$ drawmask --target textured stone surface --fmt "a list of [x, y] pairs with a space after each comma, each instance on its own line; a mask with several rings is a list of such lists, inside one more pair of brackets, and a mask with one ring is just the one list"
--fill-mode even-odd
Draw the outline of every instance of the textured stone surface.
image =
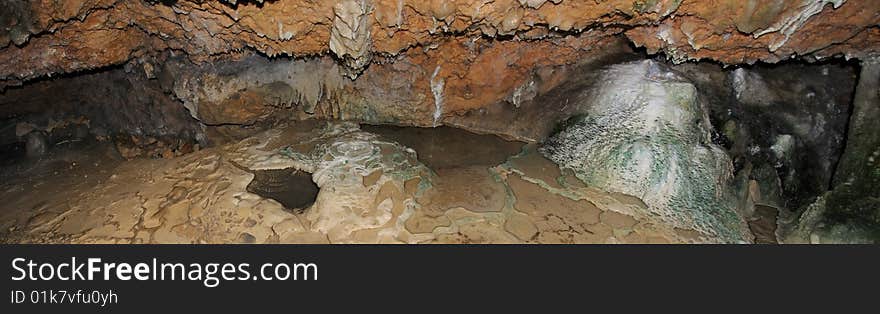
[[[731, 64], [777, 61], [794, 57], [812, 59], [841, 54], [858, 59], [878, 52], [880, 2], [872, 1], [698, 1], [694, 0], [610, 1], [409, 1], [373, 0], [327, 1], [283, 0], [262, 2], [117, 0], [10, 0], [2, 3], [0, 37], [0, 92], [13, 86], [42, 80], [65, 73], [82, 73], [125, 64], [126, 73], [140, 72], [182, 102], [192, 116], [218, 133], [231, 130], [230, 125], [249, 125], [291, 118], [328, 118], [423, 126], [451, 125], [536, 142], [547, 136], [554, 122], [571, 114], [570, 98], [577, 97], [576, 88], [588, 88], [590, 78], [576, 74], [595, 71], [600, 66], [620, 61], [631, 45], [646, 47], [649, 52], [662, 51], [674, 60], [709, 59]], [[23, 102], [7, 102], [0, 110], [10, 112], [28, 110]], [[254, 134], [235, 129], [236, 137]]]
[[[95, 154], [62, 154], [49, 156], [43, 164], [29, 165], [32, 177], [17, 176], [23, 169], [5, 168], [0, 174], [0, 189], [16, 192], [0, 194], [0, 240], [12, 243], [441, 243], [651, 243], [718, 242], [722, 239], [669, 225], [643, 214], [645, 205], [634, 198], [599, 191], [585, 186], [544, 182], [548, 174], [529, 164], [543, 158], [532, 148], [497, 165], [471, 165], [434, 173], [415, 158], [419, 153], [380, 136], [360, 131], [357, 125], [346, 123], [314, 124], [305, 123], [264, 132], [235, 143], [211, 148], [168, 160], [105, 161]], [[288, 211], [277, 202], [246, 191], [254, 170], [291, 168], [309, 171], [320, 189], [316, 202], [302, 213]], [[475, 180], [492, 182], [491, 187], [477, 191], [451, 187]], [[57, 163], [71, 168], [52, 170]], [[433, 189], [442, 189], [440, 195], [431, 195]]]
[[[606, 37], [623, 34], [637, 45], [647, 47], [649, 51], [664, 51], [676, 60], [710, 59], [728, 63], [750, 63], [759, 60], [774, 62], [792, 57], [824, 57], [840, 53], [852, 58], [878, 52], [880, 5], [877, 1], [807, 0], [739, 1], [656, 0], [566, 1], [472, 0], [450, 1], [351, 0], [341, 1], [284, 0], [260, 2], [190, 1], [108, 0], [4, 0], [0, 18], [0, 85], [18, 84], [21, 80], [118, 64], [164, 51], [182, 52], [195, 62], [234, 56], [244, 49], [252, 49], [269, 56], [308, 56], [332, 53], [342, 60], [352, 77], [370, 63], [384, 63], [374, 56], [393, 56], [440, 48], [457, 43], [500, 40], [510, 42], [541, 41], [564, 37]], [[445, 76], [462, 67], [456, 64], [448, 64], [439, 72]], [[425, 72], [435, 71], [436, 65], [420, 67]]]
[[587, 184], [607, 191], [624, 193], [641, 198], [648, 206], [647, 211], [677, 227], [693, 229], [733, 242], [750, 241], [751, 237], [730, 198], [730, 181], [733, 171], [730, 159], [724, 150], [711, 142], [707, 108], [700, 99], [696, 87], [678, 73], [653, 60], [614, 65], [602, 74], [602, 84], [582, 103], [574, 104], [583, 108], [581, 117], [576, 117], [572, 124], [550, 138], [543, 151], [549, 158], [563, 167], [571, 170]]
[[718, 65], [702, 63], [689, 63], [672, 67], [694, 82], [706, 100], [714, 130], [713, 141], [724, 147], [734, 161], [737, 173], [736, 184], [743, 190], [750, 184], [756, 189], [751, 197], [760, 204], [777, 208], [799, 209], [814, 201], [815, 197], [828, 189], [838, 160], [846, 142], [846, 131], [858, 69], [855, 62], [829, 62], [818, 64], [806, 64], [794, 62], [770, 66], [746, 66], [723, 69]]
[[[151, 148], [145, 153], [137, 142], [154, 143], [156, 137], [178, 134], [204, 143], [205, 132], [219, 132], [239, 139], [259, 133], [264, 123], [319, 118], [424, 126], [451, 125], [533, 142], [543, 140], [556, 122], [578, 112], [577, 105], [595, 85], [597, 68], [626, 60], [631, 45], [662, 53], [673, 61], [714, 60], [713, 67], [780, 61], [795, 58], [811, 61], [836, 56], [868, 60], [880, 50], [880, 2], [848, 0], [644, 0], [575, 1], [571, 0], [473, 0], [445, 1], [375, 0], [316, 1], [310, 0], [245, 1], [205, 0], [11, 0], [0, 3], [0, 115], [11, 122], [0, 127], [1, 143], [10, 143], [59, 123], [55, 117], [36, 124], [30, 115], [54, 110], [80, 114], [109, 125], [89, 129], [98, 137], [119, 130], [139, 135], [116, 147], [124, 155], [175, 156], [177, 152]], [[730, 147], [731, 156], [768, 155], [764, 164], [745, 165], [737, 181], [747, 203], [776, 207], [800, 206], [827, 188], [843, 143], [839, 130], [848, 111], [832, 92], [810, 90], [814, 86], [772, 77], [768, 71], [746, 67], [728, 71], [704, 71], [698, 65], [691, 73], [726, 86], [696, 85], [700, 89], [731, 92], [732, 103], [713, 107], [716, 113], [744, 108], [756, 114], [721, 120], [716, 128], [739, 146]], [[499, 183], [509, 188], [522, 182], [506, 178], [503, 171], [451, 170], [446, 175], [488, 183], [484, 190], [449, 189], [449, 181], [437, 180], [436, 190], [492, 196], [479, 202], [464, 200], [455, 202], [407, 192], [406, 182], [387, 183], [385, 170], [354, 180], [375, 190], [349, 192], [369, 199], [379, 194], [387, 197], [359, 214], [398, 213], [403, 200], [451, 205], [442, 214], [418, 215], [386, 232], [432, 233], [436, 241], [533, 241], [571, 239], [566, 230], [591, 233], [578, 225], [590, 225], [603, 232], [610, 226], [626, 227], [612, 215], [599, 215], [612, 220], [586, 223], [555, 213], [537, 220], [523, 213], [528, 205], [510, 206], [511, 195], [499, 197]], [[871, 212], [874, 186], [869, 179], [853, 197], [840, 189], [826, 198], [832, 213]], [[859, 148], [852, 161], [843, 161], [838, 181], [874, 163], [875, 151]], [[26, 226], [64, 223], [69, 218], [39, 209]], [[876, 148], [871, 127], [851, 130], [848, 142]], [[329, 224], [309, 236], [350, 240], [348, 230], [336, 230]], [[266, 231], [250, 230], [221, 241], [262, 241]], [[568, 193], [568, 200], [551, 201], [593, 214], [592, 209]], [[552, 190], [568, 187], [545, 174], [532, 174]], [[394, 237], [363, 230], [356, 238], [383, 241]], [[313, 230], [308, 223], [297, 227], [290, 221], [269, 229]], [[758, 141], [748, 140], [746, 130], [772, 130]], [[834, 198], [869, 202], [864, 207], [844, 204]], [[794, 191], [802, 194], [794, 205], [784, 204]], [[846, 78], [832, 71], [824, 83]], [[67, 226], [57, 230], [76, 231], [90, 226]], [[309, 238], [292, 232], [286, 239]], [[751, 121], [773, 124], [766, 128]], [[145, 206], [164, 212], [166, 207]]]
[[156, 81], [148, 79], [140, 69], [129, 71], [121, 68], [89, 75], [77, 76], [65, 79], [40, 81], [23, 88], [10, 89], [0, 95], [0, 119], [15, 117], [22, 120], [37, 122], [41, 128], [48, 128], [51, 120], [59, 121], [72, 118], [85, 117], [92, 120], [91, 127], [99, 127], [109, 132], [123, 132], [141, 136], [174, 136], [179, 138], [194, 139], [200, 132], [198, 125], [188, 117], [187, 111], [173, 98], [167, 95]]
[[880, 137], [875, 124], [880, 115], [880, 60], [870, 59], [863, 61], [853, 103], [853, 111], [850, 120], [847, 145], [835, 174], [832, 189], [823, 195], [812, 204], [791, 224], [795, 225], [784, 234], [786, 242], [837, 243], [880, 243]]
[[[632, 51], [617, 39], [604, 40], [599, 37], [584, 36], [535, 42], [509, 41], [490, 42], [452, 41], [436, 49], [425, 51], [414, 51], [396, 58], [393, 63], [370, 65], [355, 81], [345, 78], [346, 68], [330, 58], [294, 60], [283, 58], [272, 60], [261, 56], [251, 55], [237, 59], [194, 65], [186, 60], [172, 59], [155, 70], [157, 78], [179, 99], [195, 118], [208, 125], [238, 124], [249, 125], [262, 120], [279, 120], [291, 118], [322, 118], [421, 126], [459, 125], [473, 130], [506, 134], [522, 139], [535, 140], [541, 138], [558, 117], [565, 114], [564, 103], [539, 98], [566, 82], [566, 78], [576, 73], [585, 73]], [[547, 116], [541, 127], [535, 127], [535, 115]], [[549, 106], [561, 110], [547, 110]]]

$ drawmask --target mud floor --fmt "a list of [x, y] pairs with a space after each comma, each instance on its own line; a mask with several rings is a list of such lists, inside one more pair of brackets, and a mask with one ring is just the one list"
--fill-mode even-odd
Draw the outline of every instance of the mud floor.
[[57, 147], [40, 159], [17, 158], [3, 165], [0, 201], [3, 242], [48, 243], [657, 243], [714, 242], [712, 236], [670, 227], [649, 216], [640, 216], [644, 205], [638, 198], [591, 189], [538, 153], [534, 145], [508, 141], [492, 135], [479, 135], [451, 128], [419, 129], [375, 126], [361, 127], [353, 123], [311, 121], [277, 128], [231, 144], [206, 149], [171, 159], [136, 159], [123, 161], [110, 145], [96, 142]]

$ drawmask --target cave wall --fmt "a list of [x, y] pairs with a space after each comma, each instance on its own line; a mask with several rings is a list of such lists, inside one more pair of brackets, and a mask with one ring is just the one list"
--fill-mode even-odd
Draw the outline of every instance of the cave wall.
[[715, 63], [689, 63], [674, 67], [691, 79], [702, 92], [709, 107], [717, 142], [725, 146], [732, 158], [744, 189], [753, 180], [763, 192], [752, 200], [762, 205], [780, 208], [800, 208], [814, 201], [815, 197], [831, 187], [838, 160], [843, 153], [858, 74], [858, 63], [836, 61], [810, 64], [796, 62], [788, 62], [772, 65], [765, 64], [724, 69]]
[[[261, 1], [151, 0], [9, 0], [0, 5], [0, 90], [60, 74], [96, 71], [122, 65], [140, 69], [148, 79], [164, 75], [174, 77], [174, 82], [160, 79], [165, 91], [184, 103], [191, 115], [206, 125], [248, 125], [273, 116], [278, 108], [298, 106], [306, 115], [424, 126], [451, 124], [535, 141], [547, 135], [548, 126], [541, 125], [537, 131], [522, 126], [530, 116], [545, 114], [541, 106], [557, 104], [565, 99], [547, 99], [538, 105], [529, 102], [592, 62], [609, 60], [633, 47], [643, 47], [650, 53], [661, 52], [673, 61], [710, 60], [724, 64], [771, 63], [792, 58], [815, 60], [835, 56], [860, 59], [877, 53], [880, 36], [880, 1], [813, 0], [737, 1], [640, 0], [578, 1], [569, 0], [439, 1], [342, 0], [338, 1], [280, 0]], [[515, 122], [488, 126], [483, 124], [496, 119]]]
[[867, 226], [869, 237], [880, 243], [880, 133], [877, 129], [876, 122], [880, 117], [880, 59], [871, 59], [863, 61], [858, 88], [854, 96], [853, 111], [848, 133], [849, 140], [834, 177], [834, 190], [826, 195], [825, 202], [827, 212], [826, 216], [831, 223]]
[[[28, 133], [34, 131], [46, 134], [52, 144], [68, 140], [80, 140], [87, 138], [116, 141], [124, 157], [133, 157], [145, 154], [155, 156], [163, 154], [170, 156], [190, 151], [195, 144], [205, 145], [210, 144], [202, 125], [190, 117], [189, 113], [174, 96], [166, 92], [155, 79], [150, 79], [132, 63], [128, 65], [94, 73], [36, 81], [22, 87], [11, 88], [0, 94], [0, 145], [22, 141]], [[71, 129], [79, 129], [82, 134], [69, 134]]]
[[[184, 58], [171, 59], [155, 70], [160, 84], [178, 98], [196, 119], [209, 126], [230, 125], [252, 125], [258, 122], [314, 118], [351, 120], [370, 123], [422, 126], [455, 125], [479, 132], [500, 134], [520, 140], [537, 141], [545, 137], [559, 119], [565, 119], [576, 107], [565, 108], [567, 102], [541, 98], [564, 84], [572, 91], [561, 95], [568, 96], [589, 85], [585, 83], [574, 86], [575, 82], [589, 81], [590, 73], [608, 64], [642, 56], [633, 52], [622, 40], [613, 39], [594, 42], [595, 46], [583, 46], [583, 42], [563, 40], [530, 43], [514, 42], [479, 41], [468, 45], [447, 45], [439, 49], [398, 56], [392, 62], [372, 65], [355, 80], [346, 78], [340, 64], [331, 58], [269, 58], [259, 55], [249, 55], [239, 59], [195, 64]], [[556, 54], [545, 54], [551, 48]], [[431, 68], [424, 64], [437, 64]]]

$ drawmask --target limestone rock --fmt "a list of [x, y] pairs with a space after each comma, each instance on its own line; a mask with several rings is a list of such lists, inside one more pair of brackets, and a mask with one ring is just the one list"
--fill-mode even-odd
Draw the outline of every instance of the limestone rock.
[[[308, 209], [305, 217], [310, 223], [312, 230], [326, 234], [332, 243], [356, 242], [361, 243], [404, 243], [417, 242], [418, 238], [409, 233], [404, 226], [405, 219], [411, 215], [415, 205], [413, 195], [406, 193], [405, 182], [414, 179], [419, 179], [423, 186], [430, 183], [430, 171], [416, 159], [415, 152], [398, 144], [379, 139], [376, 135], [359, 131], [358, 125], [347, 123], [327, 125], [318, 139], [306, 139], [314, 142], [314, 148], [305, 153], [286, 148], [283, 152], [303, 168], [313, 173], [313, 181], [321, 188], [314, 205]], [[364, 178], [376, 172], [381, 173], [373, 184], [364, 187]]]
[[670, 224], [715, 235], [730, 242], [750, 241], [749, 234], [729, 197], [732, 172], [731, 162], [724, 151], [710, 142], [709, 135], [710, 127], [704, 106], [698, 99], [697, 91], [694, 85], [661, 64], [648, 60], [612, 66], [602, 74], [603, 82], [581, 107], [584, 111], [577, 121], [551, 138], [543, 149], [546, 156], [563, 167], [574, 170], [577, 176], [589, 185], [613, 192], [620, 192], [641, 198], [648, 206], [647, 210]]
[[[606, 40], [621, 35], [650, 52], [663, 51], [675, 60], [710, 59], [729, 64], [751, 63], [759, 61], [775, 62], [795, 56], [803, 58], [824, 58], [840, 54], [854, 58], [862, 58], [877, 52], [880, 33], [877, 1], [813, 0], [756, 0], [692, 1], [670, 0], [608, 1], [516, 0], [487, 2], [483, 0], [441, 1], [404, 0], [286, 1], [204, 1], [200, 0], [154, 1], [76, 0], [60, 1], [11, 0], [0, 3], [0, 89], [41, 77], [123, 64], [134, 59], [167, 51], [186, 54], [192, 61], [203, 62], [221, 58], [234, 58], [243, 50], [254, 50], [269, 57], [284, 56], [297, 57], [334, 54], [344, 63], [350, 77], [356, 77], [369, 63], [384, 63], [401, 54], [415, 55], [433, 47], [460, 44], [482, 36], [513, 42], [530, 38], [553, 42], [570, 35]], [[421, 69], [430, 72], [436, 64]]]
[[371, 60], [371, 51], [372, 47], [371, 36], [371, 20], [368, 14], [372, 9], [370, 0], [344, 0], [336, 3], [333, 8], [334, 15], [333, 24], [331, 29], [329, 47], [337, 56], [343, 59], [349, 70], [347, 74], [351, 79], [355, 79]]

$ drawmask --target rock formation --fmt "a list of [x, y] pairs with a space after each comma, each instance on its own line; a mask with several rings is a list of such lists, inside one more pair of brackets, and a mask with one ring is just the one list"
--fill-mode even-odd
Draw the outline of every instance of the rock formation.
[[[168, 174], [161, 192], [149, 188], [152, 178], [140, 181], [139, 192], [126, 191], [140, 202], [130, 215], [107, 218], [125, 227], [109, 237], [86, 216], [87, 198], [78, 209], [40, 208], [36, 216], [15, 216], [14, 227], [24, 225], [29, 231], [21, 239], [46, 234], [83, 240], [246, 242], [536, 242], [626, 242], [626, 237], [647, 241], [750, 242], [754, 239], [790, 242], [868, 242], [878, 238], [877, 173], [877, 84], [880, 53], [880, 1], [834, 0], [338, 0], [0, 0], [0, 166], [10, 165], [9, 175], [67, 158], [81, 144], [113, 159], [163, 158], [184, 168], [179, 171], [145, 170], [150, 176]], [[361, 130], [353, 123], [427, 127], [451, 126], [529, 143], [531, 148], [514, 157], [506, 151], [505, 162], [434, 169], [423, 163], [419, 143], [407, 145]], [[279, 205], [244, 191], [250, 171], [288, 169], [309, 172], [322, 191], [310, 211], [293, 219], [277, 211]], [[283, 150], [259, 151], [266, 141], [277, 141], [279, 125], [306, 126], [314, 120], [330, 120], [332, 125]], [[512, 165], [524, 161], [561, 165], [568, 172], [545, 177]], [[228, 216], [245, 225], [235, 235], [214, 233]], [[194, 221], [183, 218], [200, 216], [212, 201], [233, 204]], [[87, 192], [109, 213], [123, 206], [95, 195]], [[205, 159], [175, 159], [208, 148]], [[266, 223], [240, 211], [252, 205]], [[475, 200], [450, 200], [444, 194], [474, 196]], [[460, 188], [459, 182], [479, 182], [475, 189]], [[11, 192], [24, 183], [8, 177]], [[358, 206], [333, 203], [348, 196]], [[13, 204], [38, 206], [7, 195]], [[549, 162], [535, 152], [542, 144]], [[554, 205], [552, 210], [533, 205], [542, 202]], [[109, 182], [102, 189], [125, 189]], [[664, 230], [646, 231], [655, 222]], [[69, 221], [87, 221], [85, 225], [65, 225]], [[418, 177], [421, 186], [414, 190], [411, 181]], [[233, 184], [221, 179], [232, 172]], [[182, 195], [188, 188], [205, 189]]]
[[[651, 0], [647, 1], [533, 1], [503, 0], [424, 1], [382, 0], [324, 1], [288, 0], [262, 1], [52, 0], [10, 0], [0, 5], [0, 89], [43, 77], [103, 68], [135, 61], [149, 73], [154, 60], [177, 54], [197, 63], [237, 58], [251, 50], [266, 56], [302, 57], [331, 54], [342, 62], [341, 72], [352, 78], [373, 66], [386, 65], [374, 70], [381, 77], [400, 70], [414, 75], [411, 87], [430, 95], [430, 78], [445, 79], [444, 112], [455, 112], [482, 107], [509, 96], [510, 91], [527, 82], [537, 65], [564, 65], [585, 58], [586, 52], [621, 36], [638, 47], [646, 47], [649, 52], [663, 52], [675, 61], [708, 59], [730, 64], [778, 61], [793, 58], [820, 59], [839, 55], [857, 59], [876, 53], [880, 34], [880, 3], [873, 1], [822, 0], [724, 1]], [[416, 106], [434, 109], [433, 96], [419, 101]], [[497, 77], [508, 78], [501, 84], [487, 84]], [[409, 60], [399, 63], [401, 55]]]
[[571, 124], [549, 139], [544, 151], [547, 157], [565, 168], [570, 169], [587, 184], [607, 191], [624, 193], [638, 197], [648, 205], [648, 211], [675, 226], [697, 230], [733, 242], [750, 240], [743, 218], [738, 215], [730, 198], [730, 182], [733, 173], [731, 161], [723, 149], [711, 143], [709, 123], [705, 104], [701, 103], [695, 86], [675, 72], [649, 60], [612, 66], [602, 76], [602, 83], [584, 103], [573, 104], [584, 109]]
[[785, 241], [796, 243], [880, 243], [880, 134], [872, 122], [880, 118], [880, 64], [877, 59], [868, 59], [862, 62], [862, 68], [853, 103], [853, 111], [850, 120], [847, 145], [836, 170], [832, 189], [820, 197], [806, 209], [790, 232], [784, 234]]

